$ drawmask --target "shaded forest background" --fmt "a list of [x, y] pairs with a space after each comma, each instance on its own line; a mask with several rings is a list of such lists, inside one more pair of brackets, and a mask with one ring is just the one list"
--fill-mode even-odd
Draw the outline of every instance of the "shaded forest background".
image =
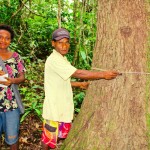
[[[70, 62], [78, 68], [90, 69], [92, 58], [92, 51], [94, 47], [96, 31], [96, 11], [97, 5], [96, 1], [88, 0], [75, 0], [74, 2], [70, 2], [67, 0], [60, 1], [56, 0], [29, 0], [25, 1], [21, 0], [6, 0], [1, 2], [0, 3], [0, 23], [8, 24], [12, 26], [15, 31], [15, 38], [10, 47], [11, 50], [19, 52], [22, 57], [23, 57], [27, 71], [26, 74], [26, 82], [22, 85], [20, 89], [26, 108], [26, 112], [21, 121], [23, 121], [25, 116], [32, 112], [41, 117], [41, 110], [44, 96], [43, 87], [43, 78], [44, 64], [46, 59], [52, 51], [51, 42], [51, 35], [54, 30], [60, 26], [65, 28], [69, 30], [71, 35], [71, 47], [68, 55], [67, 56]], [[83, 99], [84, 95], [84, 90], [83, 92], [76, 90], [74, 100], [76, 108], [75, 111], [79, 113], [79, 106]]]
[[[63, 27], [69, 30], [71, 37], [71, 47], [68, 55], [67, 56], [69, 60], [75, 67], [85, 69], [90, 69], [93, 54], [92, 54], [96, 38], [96, 20], [97, 0], [76, 0], [72, 1], [66, 0], [4, 0], [0, 1], [0, 23], [8, 24], [12, 26], [15, 32], [15, 38], [12, 42], [10, 48], [13, 51], [17, 51], [23, 58], [25, 62], [26, 70], [26, 81], [20, 86], [20, 90], [25, 107], [25, 114], [21, 118], [21, 131], [20, 142], [24, 146], [30, 147], [29, 149], [35, 149], [40, 139], [40, 135], [42, 122], [42, 118], [41, 116], [44, 97], [44, 89], [43, 85], [44, 65], [46, 58], [49, 56], [53, 49], [51, 46], [51, 35], [54, 30], [59, 27]], [[78, 89], [73, 89], [74, 94], [75, 114], [79, 113], [82, 102], [85, 95], [85, 91]], [[37, 143], [34, 146], [33, 143]], [[28, 149], [24, 147], [23, 149]]]

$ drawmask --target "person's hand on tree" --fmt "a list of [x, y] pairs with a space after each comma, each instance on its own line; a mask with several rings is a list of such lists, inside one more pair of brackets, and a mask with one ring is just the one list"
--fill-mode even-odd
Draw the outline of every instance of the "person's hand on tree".
[[89, 82], [80, 82], [80, 86], [78, 86], [82, 89], [87, 89], [89, 85]]
[[104, 71], [103, 74], [103, 78], [107, 80], [110, 80], [115, 78], [119, 75], [121, 75], [121, 73], [114, 71]]

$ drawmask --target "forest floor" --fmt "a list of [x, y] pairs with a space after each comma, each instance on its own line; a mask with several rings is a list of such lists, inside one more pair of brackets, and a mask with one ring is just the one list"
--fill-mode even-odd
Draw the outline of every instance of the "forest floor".
[[[41, 143], [42, 124], [42, 121], [39, 119], [40, 118], [32, 114], [30, 116], [29, 114], [21, 124], [20, 127], [19, 144], [19, 150], [42, 150]], [[2, 138], [2, 148], [1, 146], [0, 150], [9, 150], [9, 146], [4, 142], [4, 138]], [[58, 148], [54, 149], [56, 150], [60, 150], [59, 146]]]

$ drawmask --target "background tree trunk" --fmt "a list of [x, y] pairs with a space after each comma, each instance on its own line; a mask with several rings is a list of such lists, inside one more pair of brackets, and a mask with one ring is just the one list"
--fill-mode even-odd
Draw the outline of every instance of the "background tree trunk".
[[[147, 130], [146, 123], [146, 75], [134, 74], [122, 73], [124, 74], [113, 80], [104, 80], [92, 81], [89, 87], [80, 113], [74, 123], [72, 130], [69, 135], [67, 140], [65, 142], [63, 149], [66, 150], [148, 150], [148, 140], [146, 134]], [[147, 17], [146, 3], [142, 0], [103, 0], [98, 0], [98, 12], [97, 35], [97, 40], [93, 60], [93, 68], [100, 68], [106, 70], [117, 70], [123, 72], [146, 72], [147, 45], [146, 44], [148, 40]]]
[[61, 28], [61, 0], [58, 0], [58, 17], [57, 15], [58, 23], [58, 28]]

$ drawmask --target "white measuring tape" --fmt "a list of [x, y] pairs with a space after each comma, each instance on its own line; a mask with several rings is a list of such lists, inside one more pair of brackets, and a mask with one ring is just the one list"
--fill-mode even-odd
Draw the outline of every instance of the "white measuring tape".
[[[146, 72], [127, 72], [119, 71], [120, 73], [125, 74], [137, 74], [146, 75], [150, 75], [150, 73]], [[102, 69], [98, 68], [95, 68], [95, 67], [91, 69], [95, 70], [104, 71], [109, 71], [107, 70]]]

